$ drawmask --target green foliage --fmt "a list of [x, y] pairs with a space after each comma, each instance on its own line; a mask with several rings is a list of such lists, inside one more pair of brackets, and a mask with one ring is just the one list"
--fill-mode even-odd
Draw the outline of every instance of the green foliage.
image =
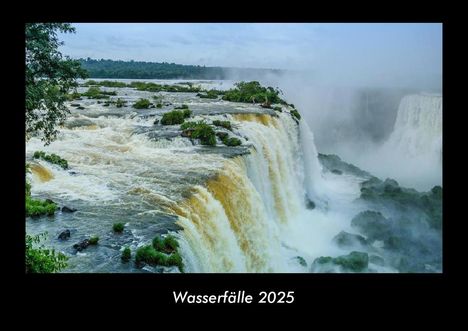
[[229, 130], [232, 130], [232, 127], [230, 121], [225, 121], [216, 120], [212, 121], [212, 123], [213, 125], [225, 128]]
[[64, 169], [68, 169], [68, 162], [64, 159], [55, 154], [51, 154], [49, 155], [42, 151], [36, 151], [33, 156], [36, 159], [42, 159], [50, 163], [58, 165]]
[[97, 236], [92, 236], [89, 240], [89, 245], [97, 245], [99, 240], [99, 237]]
[[41, 245], [38, 247], [34, 247], [41, 242], [41, 238], [46, 237], [47, 233], [43, 233], [35, 236], [26, 235], [25, 240], [25, 261], [26, 273], [53, 273], [61, 270], [67, 267], [67, 262], [68, 258], [62, 253], [56, 253], [54, 249], [48, 249]]
[[280, 106], [276, 106], [272, 108], [274, 109], [273, 110], [280, 112], [282, 112], [282, 107]]
[[124, 223], [118, 222], [120, 223], [114, 223], [112, 229], [113, 227], [113, 231], [119, 233], [123, 232], [124, 228]]
[[168, 112], [164, 114], [161, 120], [161, 124], [164, 125], [172, 125], [181, 124], [183, 123], [186, 116], [183, 111], [173, 110], [175, 111]]
[[173, 109], [189, 109], [188, 105], [184, 104], [180, 105], [182, 106], [178, 106]]
[[[54, 203], [50, 203], [44, 200], [32, 199], [30, 196], [30, 187], [29, 183], [27, 183], [26, 192], [26, 199], [25, 203], [26, 211], [26, 216], [31, 217], [46, 215], [53, 216], [58, 206]], [[29, 185], [29, 189], [28, 186]]]
[[184, 130], [186, 136], [195, 139], [199, 139], [202, 145], [212, 145], [210, 146], [216, 145], [216, 135], [214, 129], [209, 125], [202, 121], [197, 122], [187, 122], [180, 126], [182, 130]]
[[63, 123], [69, 111], [64, 103], [68, 98], [68, 92], [77, 86], [76, 79], [85, 77], [86, 73], [80, 66], [79, 62], [63, 56], [59, 50], [60, 45], [64, 44], [58, 40], [58, 33], [74, 33], [74, 29], [69, 23], [25, 23], [25, 62], [26, 66], [25, 77], [25, 108], [26, 140], [35, 135], [39, 135], [44, 143], [48, 144], [56, 138], [58, 132], [56, 127]]
[[232, 138], [226, 138], [222, 140], [225, 145], [228, 146], [238, 146], [242, 144], [241, 140], [235, 137], [230, 137]]
[[82, 96], [85, 96], [89, 98], [90, 99], [108, 99], [109, 97], [109, 95], [116, 95], [115, 92], [109, 92], [101, 91], [100, 87], [92, 86], [88, 88], [88, 89], [86, 92], [82, 93]]
[[176, 253], [172, 253], [168, 258], [166, 262], [167, 265], [169, 266], [173, 265], [178, 267], [181, 272], [184, 272], [184, 267], [183, 263], [182, 258], [179, 253], [180, 252], [174, 252]]
[[[67, 99], [70, 101], [77, 100], [81, 100], [81, 94], [75, 91], [67, 95]], [[73, 104], [72, 105], [73, 107]]]
[[141, 247], [137, 249], [136, 253], [135, 258], [136, 263], [139, 264], [143, 262], [148, 264], [155, 265], [161, 265], [165, 266], [167, 263], [167, 255], [158, 251], [151, 245], [147, 245]]
[[[88, 72], [90, 77], [99, 78], [111, 78], [115, 79], [120, 78], [145, 79], [178, 79], [182, 78], [187, 79], [229, 79], [229, 72], [235, 71], [240, 74], [246, 73], [252, 75], [264, 75], [267, 73], [281, 73], [281, 70], [261, 69], [239, 69], [229, 68], [229, 71], [222, 67], [211, 67], [188, 65], [183, 65], [171, 63], [160, 63], [136, 61], [118, 61], [102, 59], [98, 60], [88, 58], [79, 60], [83, 68]], [[178, 85], [193, 85], [187, 82], [183, 82]]]
[[175, 237], [171, 235], [167, 235], [163, 240], [160, 236], [156, 236], [152, 241], [152, 245], [148, 245], [138, 248], [136, 252], [135, 260], [137, 264], [146, 263], [152, 265], [173, 266], [177, 266], [182, 273], [183, 271], [183, 264], [182, 259], [178, 251], [179, 245]]
[[160, 103], [159, 102], [156, 106], [156, 108], [162, 108], [163, 105]]
[[301, 118], [301, 115], [300, 114], [296, 109], [292, 109], [290, 112], [291, 115], [298, 120], [302, 119]]
[[[98, 82], [94, 81], [87, 81], [89, 82], [93, 82], [92, 86], [93, 85], [98, 85], [103, 87], [107, 87], [120, 88], [128, 87], [129, 85], [123, 82], [121, 82], [105, 80], [103, 81]], [[91, 85], [90, 83], [89, 85]]]
[[138, 109], [148, 109], [150, 107], [151, 103], [148, 99], [142, 99], [144, 98], [140, 99], [136, 102], [133, 104], [133, 108]]
[[249, 82], [240, 82], [235, 84], [235, 88], [229, 90], [224, 94], [223, 99], [224, 100], [236, 102], [255, 103], [284, 103], [284, 101], [279, 97], [280, 91], [271, 87], [266, 88], [261, 86], [259, 82], [255, 81]]
[[129, 86], [141, 91], [158, 92], [164, 91], [165, 92], [199, 92], [201, 88], [190, 86], [174, 85], [162, 84], [164, 85], [148, 82], [131, 82]]
[[129, 247], [125, 247], [123, 251], [122, 250], [121, 260], [124, 262], [129, 262], [131, 258], [131, 249]]
[[355, 251], [352, 251], [350, 254], [346, 255], [339, 256], [335, 258], [328, 256], [324, 257], [320, 257], [314, 260], [313, 265], [313, 269], [318, 269], [319, 272], [328, 271], [332, 271], [332, 269], [326, 269], [326, 266], [335, 266], [340, 267], [342, 271], [347, 272], [361, 272], [366, 271], [368, 266], [369, 260], [368, 253]]
[[120, 98], [119, 98], [115, 101], [115, 105], [118, 109], [119, 108], [126, 106], [126, 101], [125, 101]]
[[152, 244], [153, 248], [159, 252], [170, 253], [176, 252], [179, 246], [179, 245], [176, 238], [172, 235], [168, 235], [163, 239], [159, 236], [157, 236], [153, 239]]
[[217, 99], [218, 97], [218, 92], [215, 90], [210, 90], [205, 93], [197, 93], [197, 96], [201, 98], [212, 99]]

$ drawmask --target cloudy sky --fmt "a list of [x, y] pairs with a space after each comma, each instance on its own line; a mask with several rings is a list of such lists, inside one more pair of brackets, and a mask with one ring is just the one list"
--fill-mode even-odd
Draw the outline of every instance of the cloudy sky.
[[348, 77], [355, 76], [405, 77], [440, 76], [442, 72], [442, 25], [437, 23], [429, 24], [327, 24], [320, 23], [308, 24], [263, 24], [191, 23], [181, 24], [169, 23], [155, 24], [117, 23], [113, 24], [75, 23], [76, 34], [63, 35], [62, 39], [65, 43], [61, 51], [74, 58], [84, 57], [127, 60], [134, 60], [215, 66], [273, 68], [302, 70], [318, 70], [332, 76]]

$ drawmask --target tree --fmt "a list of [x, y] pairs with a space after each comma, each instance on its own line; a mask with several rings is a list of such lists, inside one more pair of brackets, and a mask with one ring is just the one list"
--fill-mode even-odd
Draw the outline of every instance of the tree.
[[86, 78], [86, 73], [81, 67], [79, 62], [62, 55], [58, 48], [63, 42], [58, 41], [57, 32], [72, 33], [76, 31], [69, 23], [27, 23], [25, 27], [26, 41], [26, 79], [25, 83], [26, 91], [26, 140], [33, 135], [39, 135], [46, 145], [55, 139], [58, 132], [56, 127], [64, 121], [69, 110], [64, 105], [70, 89], [77, 86], [76, 78]]

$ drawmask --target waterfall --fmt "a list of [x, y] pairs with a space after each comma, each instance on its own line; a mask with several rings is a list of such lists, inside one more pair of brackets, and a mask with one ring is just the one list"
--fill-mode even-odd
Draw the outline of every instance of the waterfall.
[[196, 186], [191, 197], [173, 207], [173, 211], [180, 217], [178, 222], [183, 228], [180, 238], [182, 255], [188, 272], [282, 272], [289, 270], [282, 236], [289, 230], [305, 211], [305, 195], [312, 199], [318, 197], [319, 191], [316, 181], [320, 181], [321, 171], [311, 133], [306, 124], [297, 125], [288, 113], [281, 113], [278, 118], [268, 115], [234, 115], [230, 118], [238, 129], [238, 133], [247, 138], [252, 145], [250, 154], [227, 160], [216, 176], [208, 181], [205, 187]]
[[405, 96], [401, 101], [393, 131], [387, 143], [389, 148], [395, 148], [402, 154], [409, 157], [417, 157], [425, 155], [441, 163], [442, 145], [442, 96], [421, 94], [419, 95], [413, 95]]

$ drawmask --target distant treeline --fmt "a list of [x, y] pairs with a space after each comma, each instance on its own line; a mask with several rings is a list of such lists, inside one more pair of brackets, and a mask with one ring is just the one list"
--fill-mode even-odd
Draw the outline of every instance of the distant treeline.
[[279, 73], [283, 70], [273, 69], [256, 69], [238, 68], [216, 67], [210, 67], [190, 65], [184, 65], [164, 62], [160, 63], [154, 62], [124, 61], [104, 60], [106, 59], [96, 60], [88, 58], [79, 60], [83, 69], [87, 71], [90, 78], [117, 78], [140, 79], [233, 79], [243, 78], [246, 79], [252, 79], [268, 73]]

